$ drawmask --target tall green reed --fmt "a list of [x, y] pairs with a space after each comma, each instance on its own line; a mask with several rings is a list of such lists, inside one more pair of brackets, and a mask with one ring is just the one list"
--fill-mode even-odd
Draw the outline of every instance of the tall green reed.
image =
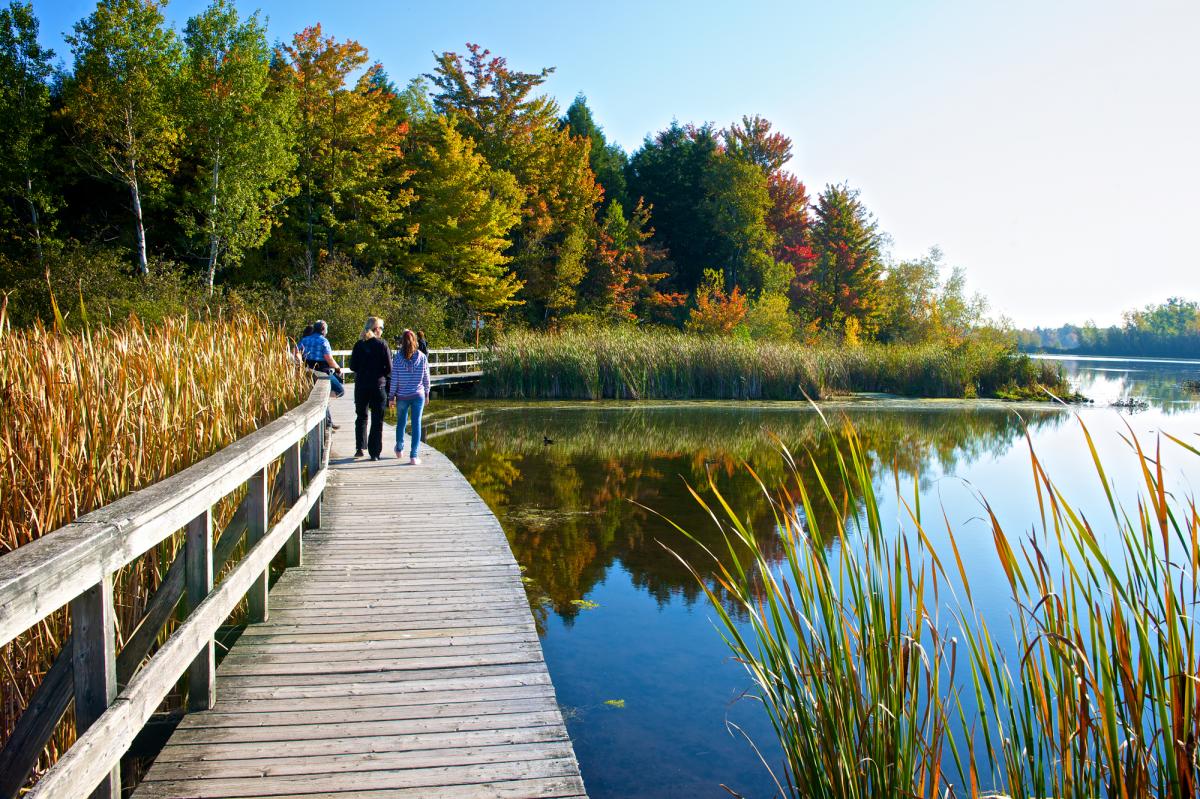
[[956, 712], [955, 683], [956, 646], [939, 620], [939, 582], [924, 542], [889, 538], [881, 523], [869, 464], [852, 428], [846, 427], [847, 447], [837, 449], [835, 474], [825, 474], [814, 459], [783, 454], [791, 471], [814, 470], [816, 481], [795, 481], [797, 496], [763, 490], [774, 511], [775, 530], [783, 540], [784, 562], [771, 563], [761, 539], [748, 529], [711, 479], [708, 487], [711, 501], [692, 493], [723, 531], [726, 549], [712, 555], [711, 571], [686, 562], [710, 599], [723, 638], [752, 679], [783, 752], [783, 764], [771, 770], [781, 794], [798, 797], [950, 796], [952, 781], [943, 764], [960, 758], [950, 724]]
[[[1200, 603], [1200, 516], [1194, 499], [1173, 496], [1166, 488], [1161, 445], [1148, 452], [1131, 429], [1127, 438], [1141, 477], [1135, 509], [1123, 507], [1085, 425], [1081, 431], [1112, 516], [1098, 527], [1053, 483], [1030, 445], [1040, 528], [1022, 538], [1009, 534], [985, 501], [999, 564], [1010, 587], [1011, 638], [992, 632], [986, 619], [1005, 608], [978, 609], [972, 595], [972, 570], [965, 565], [948, 519], [946, 552], [938, 553], [922, 522], [918, 493], [908, 503], [896, 492], [912, 523], [898, 531], [884, 532], [869, 464], [852, 428], [846, 427], [833, 473], [823, 472], [814, 459], [783, 454], [790, 469], [815, 474], [819, 492], [804, 488], [815, 481], [791, 480], [800, 496], [762, 489], [774, 512], [775, 530], [751, 532], [710, 482], [708, 497], [695, 496], [722, 529], [727, 547], [704, 565], [688, 564], [712, 602], [720, 632], [753, 681], [783, 752], [779, 790], [789, 796], [859, 797], [864, 796], [1158, 797], [1193, 799], [1200, 784], [1200, 662], [1195, 615]], [[786, 555], [780, 564], [766, 558], [762, 535], [780, 535]], [[1192, 454], [1200, 453], [1191, 443], [1170, 439]]]
[[[1200, 793], [1200, 652], [1196, 614], [1200, 606], [1200, 517], [1194, 497], [1176, 497], [1167, 490], [1161, 438], [1149, 452], [1130, 427], [1127, 439], [1140, 476], [1136, 506], [1129, 509], [1117, 500], [1117, 487], [1109, 477], [1086, 425], [1083, 436], [1112, 518], [1092, 522], [1053, 481], [1034, 452], [1031, 457], [1041, 529], [1018, 540], [1003, 529], [988, 506], [997, 554], [1011, 590], [1013, 629], [1019, 660], [1007, 659], [979, 617], [964, 614], [964, 636], [971, 650], [974, 681], [989, 697], [988, 763], [1013, 797], [1166, 797], [1190, 799]], [[1168, 440], [1199, 456], [1196, 447], [1168, 436]]]
[[858, 347], [817, 346], [690, 335], [667, 330], [639, 331], [617, 329], [598, 332], [572, 331], [556, 334], [521, 332], [506, 335], [492, 348], [486, 373], [478, 388], [479, 396], [538, 399], [791, 399], [818, 398], [841, 392], [864, 391], [931, 397], [1044, 397], [1043, 385], [1062, 395], [1067, 389], [1055, 368], [1044, 368], [1010, 348], [985, 342], [968, 341], [957, 345], [870, 345]]

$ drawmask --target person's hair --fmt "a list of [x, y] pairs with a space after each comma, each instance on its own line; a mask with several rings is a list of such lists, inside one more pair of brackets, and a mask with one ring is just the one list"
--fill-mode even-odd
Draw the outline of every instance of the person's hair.
[[362, 332], [360, 334], [360, 340], [365, 340], [371, 338], [375, 335], [375, 327], [383, 327], [383, 319], [372, 316], [367, 319]]
[[425, 333], [423, 330], [419, 330], [415, 332], [419, 340], [420, 339], [425, 339], [426, 337]]
[[325, 334], [327, 331], [327, 326], [325, 320], [318, 320], [313, 323], [313, 333]]
[[416, 336], [411, 329], [405, 329], [401, 335], [401, 347], [404, 359], [411, 358], [418, 348]]
[[305, 326], [301, 336], [302, 338], [306, 337], [310, 335], [314, 332], [314, 327], [311, 323]]

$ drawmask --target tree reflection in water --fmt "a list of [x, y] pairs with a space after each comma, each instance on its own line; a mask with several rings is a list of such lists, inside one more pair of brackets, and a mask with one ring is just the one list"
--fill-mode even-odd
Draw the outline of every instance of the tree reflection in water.
[[[518, 562], [524, 567], [531, 604], [540, 630], [552, 610], [569, 625], [582, 609], [572, 601], [584, 598], [618, 560], [638, 588], [664, 604], [677, 595], [690, 605], [701, 597], [693, 578], [660, 542], [691, 562], [700, 562], [699, 547], [646, 507], [671, 519], [716, 552], [722, 538], [689, 493], [688, 484], [702, 490], [711, 474], [731, 507], [749, 511], [748, 528], [761, 532], [772, 529], [771, 509], [757, 482], [740, 465], [748, 462], [768, 486], [782, 486], [795, 496], [797, 479], [815, 482], [804, 487], [812, 494], [820, 492], [812, 469], [800, 468], [798, 478], [787, 469], [778, 449], [782, 444], [802, 463], [811, 458], [825, 475], [836, 473], [834, 437], [840, 439], [843, 419], [851, 419], [870, 459], [875, 480], [889, 479], [894, 466], [904, 476], [925, 481], [932, 472], [951, 473], [961, 464], [1008, 450], [1023, 433], [1023, 423], [1035, 428], [1062, 423], [1068, 416], [1054, 409], [1028, 410], [1022, 417], [1007, 409], [954, 404], [885, 409], [826, 411], [832, 433], [811, 406], [725, 405], [700, 403], [656, 406], [488, 407], [481, 426], [437, 440], [501, 520]], [[837, 504], [858, 511], [859, 497], [840, 496]], [[781, 545], [775, 536], [763, 542], [768, 551]]]

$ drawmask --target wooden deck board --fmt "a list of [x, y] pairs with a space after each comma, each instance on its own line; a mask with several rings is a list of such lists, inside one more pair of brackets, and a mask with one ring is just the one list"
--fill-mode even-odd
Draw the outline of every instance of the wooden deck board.
[[186, 716], [136, 792], [135, 799], [194, 797], [319, 797], [323, 799], [457, 799], [508, 798], [583, 799], [585, 792], [514, 560], [497, 519], [446, 457], [422, 445], [423, 464], [415, 468], [389, 457], [393, 431], [385, 431], [385, 460], [353, 460], [353, 407], [348, 398], [332, 403], [335, 421], [330, 480], [322, 512], [323, 528], [305, 534], [305, 565], [288, 570], [271, 590], [269, 622], [247, 628], [217, 672], [217, 702], [212, 710]]

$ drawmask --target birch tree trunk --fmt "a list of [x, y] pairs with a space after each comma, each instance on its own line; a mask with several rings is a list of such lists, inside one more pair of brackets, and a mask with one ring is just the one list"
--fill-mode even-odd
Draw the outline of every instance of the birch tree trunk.
[[26, 198], [29, 206], [37, 256], [40, 270], [41, 269], [44, 273], [46, 269], [40, 232], [40, 222], [32, 186], [32, 177], [27, 172], [26, 177], [26, 189], [27, 193]]
[[129, 183], [134, 214], [136, 231], [137, 261], [139, 273], [144, 276], [149, 275], [146, 241], [141, 203], [135, 165], [131, 163], [131, 177]]
[[218, 206], [218, 192], [220, 176], [220, 154], [214, 160], [211, 182], [211, 195], [209, 225], [210, 243], [207, 273], [207, 283], [209, 296], [213, 295], [215, 288], [215, 276], [217, 269], [220, 246], [220, 239], [217, 222]]

